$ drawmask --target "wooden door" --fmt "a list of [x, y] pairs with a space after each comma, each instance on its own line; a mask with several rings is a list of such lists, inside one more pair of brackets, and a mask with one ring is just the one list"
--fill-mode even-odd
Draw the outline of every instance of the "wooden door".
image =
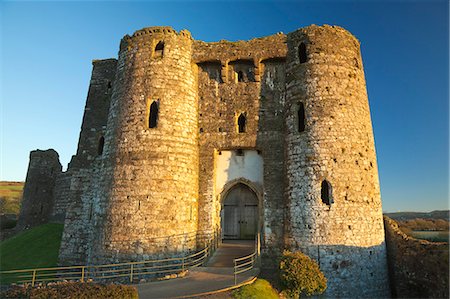
[[243, 209], [243, 213], [241, 219], [241, 223], [240, 227], [241, 229], [240, 234], [240, 238], [243, 239], [254, 239], [255, 236], [257, 231], [257, 205], [244, 205]]
[[223, 207], [224, 211], [223, 216], [223, 234], [225, 239], [253, 239], [257, 233], [258, 219], [258, 201], [255, 193], [250, 188], [243, 184], [236, 184], [228, 193], [224, 201]]
[[224, 238], [227, 239], [238, 239], [239, 237], [239, 223], [238, 206], [236, 205], [224, 205], [224, 219], [225, 217], [224, 226]]

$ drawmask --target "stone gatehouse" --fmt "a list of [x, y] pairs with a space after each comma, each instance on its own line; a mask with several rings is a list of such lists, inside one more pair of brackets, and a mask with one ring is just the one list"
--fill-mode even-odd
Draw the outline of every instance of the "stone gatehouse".
[[118, 59], [94, 60], [92, 73], [77, 151], [65, 172], [61, 171], [57, 153], [52, 151], [32, 151], [25, 189], [24, 206], [20, 226], [33, 225], [50, 220], [61, 220], [65, 224], [60, 253], [60, 264], [105, 263], [181, 255], [197, 250], [213, 239], [251, 239], [261, 235], [263, 267], [275, 267], [274, 259], [285, 249], [301, 250], [317, 260], [328, 279], [327, 295], [334, 297], [385, 297], [389, 295], [382, 213], [374, 141], [359, 41], [341, 27], [312, 25], [287, 34], [279, 33], [271, 36], [236, 42], [223, 41], [210, 43], [194, 40], [186, 29], [178, 32], [169, 27], [144, 28], [121, 40]]

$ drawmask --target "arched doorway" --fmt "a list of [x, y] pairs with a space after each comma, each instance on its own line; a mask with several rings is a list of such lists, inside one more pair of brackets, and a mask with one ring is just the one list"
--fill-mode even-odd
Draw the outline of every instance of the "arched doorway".
[[221, 219], [223, 239], [254, 239], [258, 231], [258, 220], [259, 216], [258, 207], [258, 198], [254, 191], [246, 185], [242, 183], [238, 183], [228, 190], [224, 198], [222, 208], [222, 219]]

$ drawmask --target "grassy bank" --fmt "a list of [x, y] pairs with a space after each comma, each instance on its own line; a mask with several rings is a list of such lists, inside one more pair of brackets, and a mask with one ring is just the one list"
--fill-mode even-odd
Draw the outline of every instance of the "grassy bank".
[[0, 271], [32, 268], [51, 267], [56, 266], [63, 228], [63, 224], [51, 224], [45, 224], [23, 232], [0, 243]]

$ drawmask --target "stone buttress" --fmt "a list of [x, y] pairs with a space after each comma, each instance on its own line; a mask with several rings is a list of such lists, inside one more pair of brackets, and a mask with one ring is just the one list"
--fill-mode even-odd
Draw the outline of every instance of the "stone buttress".
[[301, 250], [317, 260], [328, 281], [327, 296], [336, 297], [389, 297], [389, 292], [380, 195], [374, 142], [364, 75], [358, 41], [348, 31], [336, 26], [317, 26], [313, 25], [288, 34], [287, 76], [286, 95], [286, 177], [287, 181], [286, 196], [287, 203], [286, 246], [294, 250]]

